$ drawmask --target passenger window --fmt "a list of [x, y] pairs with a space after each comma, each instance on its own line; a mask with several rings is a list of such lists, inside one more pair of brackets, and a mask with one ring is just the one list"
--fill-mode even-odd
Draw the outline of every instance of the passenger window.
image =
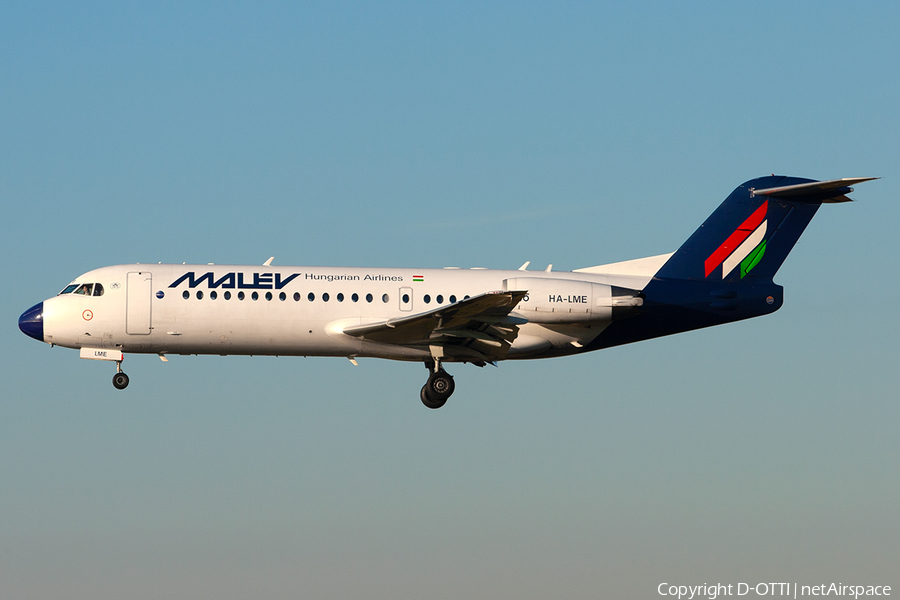
[[98, 283], [94, 284], [93, 296], [102, 296], [104, 292], [104, 289], [102, 285]]
[[382, 301], [385, 303], [388, 303], [389, 301], [389, 295], [385, 293], [382, 297]]
[[202, 291], [198, 290], [196, 293], [196, 298], [201, 301], [204, 295]]
[[182, 295], [185, 300], [189, 299], [190, 297], [190, 293], [188, 290], [184, 290]]
[[373, 295], [370, 293], [369, 292], [366, 296], [366, 301], [369, 303], [373, 302]]
[[404, 304], [408, 304], [410, 300], [410, 298], [408, 294], [404, 294], [402, 297], [402, 301]]
[[70, 284], [63, 290], [58, 294], [61, 295], [71, 293], [78, 287], [78, 284]]
[[451, 295], [449, 298], [450, 303], [456, 303], [457, 299], [455, 295]]
[[281, 301], [285, 301], [286, 299], [286, 295], [283, 291], [279, 294], [279, 298]]
[[323, 302], [328, 302], [330, 297], [328, 293], [327, 292], [322, 294], [322, 298]]
[[224, 294], [224, 299], [226, 300], [230, 300], [231, 296], [231, 292], [229, 291], [225, 291]]
[[209, 295], [209, 296], [211, 300], [216, 300], [217, 298], [217, 292], [215, 291], [211, 291]]
[[359, 301], [359, 297], [357, 293], [353, 293], [351, 297], [351, 299], [354, 303]]
[[315, 299], [315, 294], [311, 292], [310, 292], [307, 297], [308, 301], [313, 302]]
[[245, 299], [245, 295], [243, 291], [240, 291], [238, 294], [238, 300], [242, 301]]
[[299, 292], [295, 292], [293, 295], [293, 300], [295, 301], [299, 301], [301, 298], [301, 296]]
[[425, 304], [429, 304], [431, 300], [431, 299], [430, 295], [426, 294], [425, 296], [424, 294], [423, 300]]
[[336, 297], [337, 301], [339, 302], [343, 302], [344, 298], [344, 297], [343, 293], [338, 293]]
[[436, 296], [436, 301], [438, 304], [442, 304], [444, 299], [443, 300], [443, 296], [439, 294], [439, 295]]
[[267, 301], [271, 301], [273, 297], [271, 292], [266, 292], [265, 297]]
[[257, 301], [259, 298], [259, 293], [254, 291], [251, 296], [252, 300]]

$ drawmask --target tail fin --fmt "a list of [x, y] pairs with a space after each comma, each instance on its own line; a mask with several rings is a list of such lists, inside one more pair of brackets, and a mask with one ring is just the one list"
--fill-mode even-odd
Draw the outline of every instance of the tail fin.
[[749, 277], [750, 281], [770, 282], [822, 203], [851, 201], [845, 194], [852, 192], [851, 185], [876, 178], [849, 178], [821, 182], [808, 179], [779, 176], [770, 176], [750, 180], [737, 187], [718, 208], [670, 258], [656, 274], [656, 278], [737, 282]]

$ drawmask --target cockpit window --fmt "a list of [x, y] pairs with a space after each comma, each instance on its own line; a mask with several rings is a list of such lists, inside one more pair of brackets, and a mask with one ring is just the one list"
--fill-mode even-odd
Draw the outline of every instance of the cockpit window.
[[104, 289], [102, 285], [98, 283], [91, 283], [79, 284], [75, 283], [69, 285], [61, 291], [58, 295], [70, 294], [74, 293], [75, 294], [89, 296], [102, 296], [104, 293]]

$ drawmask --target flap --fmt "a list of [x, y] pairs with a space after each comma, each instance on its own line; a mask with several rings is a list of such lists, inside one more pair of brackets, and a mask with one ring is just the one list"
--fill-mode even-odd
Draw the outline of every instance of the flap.
[[528, 291], [495, 291], [476, 296], [423, 313], [376, 323], [348, 327], [342, 330], [345, 334], [377, 342], [411, 346], [442, 346], [445, 356], [463, 360], [490, 361], [504, 358], [518, 333], [518, 326], [528, 320], [508, 316]]

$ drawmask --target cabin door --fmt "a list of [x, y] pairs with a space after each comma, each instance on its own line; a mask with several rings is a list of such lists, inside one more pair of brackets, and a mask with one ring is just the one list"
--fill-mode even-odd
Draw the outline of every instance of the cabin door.
[[152, 274], [148, 272], [129, 272], [127, 276], [126, 291], [126, 333], [134, 335], [146, 335], [151, 333], [151, 308], [152, 286]]

